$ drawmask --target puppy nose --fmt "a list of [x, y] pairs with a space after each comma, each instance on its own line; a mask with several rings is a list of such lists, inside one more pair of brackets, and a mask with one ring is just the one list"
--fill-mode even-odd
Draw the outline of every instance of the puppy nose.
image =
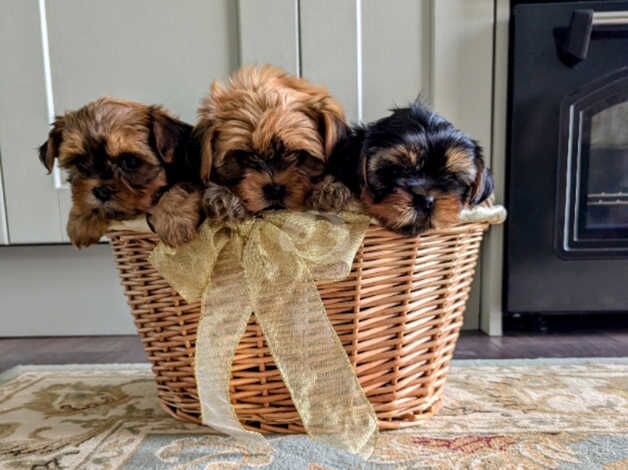
[[99, 186], [92, 189], [92, 192], [96, 198], [102, 202], [106, 202], [106, 201], [110, 200], [113, 194], [113, 190], [110, 186], [106, 185], [102, 185], [104, 186]]
[[414, 203], [415, 207], [425, 210], [431, 210], [434, 205], [434, 196], [427, 194], [429, 195], [415, 195], [414, 199]]
[[268, 200], [272, 200], [274, 201], [281, 200], [285, 194], [285, 189], [286, 189], [284, 185], [277, 184], [271, 183], [273, 184], [268, 184], [263, 187], [263, 191], [265, 196]]

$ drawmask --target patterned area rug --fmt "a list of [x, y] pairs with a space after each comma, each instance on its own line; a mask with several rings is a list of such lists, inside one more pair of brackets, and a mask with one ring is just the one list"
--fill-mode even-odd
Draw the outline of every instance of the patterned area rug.
[[382, 433], [375, 453], [367, 462], [344, 452], [316, 443], [303, 436], [272, 436], [270, 440], [275, 451], [272, 455], [251, 455], [230, 438], [212, 433], [205, 428], [178, 422], [159, 409], [150, 371], [147, 366], [40, 366], [18, 367], [2, 375], [0, 389], [0, 468], [40, 470], [67, 469], [175, 469], [179, 470], [248, 469], [322, 470], [377, 469], [614, 469], [628, 469], [628, 360], [593, 360], [488, 361], [457, 361], [450, 371], [444, 406], [439, 414], [423, 426], [406, 431]]

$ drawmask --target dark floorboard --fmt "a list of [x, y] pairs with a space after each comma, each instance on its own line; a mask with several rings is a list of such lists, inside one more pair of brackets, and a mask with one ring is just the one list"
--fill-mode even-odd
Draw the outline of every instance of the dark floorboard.
[[[459, 359], [563, 357], [619, 357], [628, 356], [628, 329], [607, 331], [603, 330], [584, 331], [556, 334], [511, 334], [501, 337], [489, 337], [477, 332], [463, 332], [457, 346], [455, 357]], [[0, 372], [19, 364], [61, 364], [84, 363], [129, 363], [146, 362], [146, 357], [138, 336], [98, 336], [94, 337], [9, 338], [0, 338]]]

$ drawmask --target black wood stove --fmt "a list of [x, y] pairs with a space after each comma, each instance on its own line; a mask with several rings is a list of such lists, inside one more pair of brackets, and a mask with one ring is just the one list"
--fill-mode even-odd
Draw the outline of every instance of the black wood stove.
[[509, 211], [506, 233], [505, 311], [509, 313], [528, 313], [628, 312], [628, 1], [604, 1], [556, 2], [513, 2], [511, 29], [507, 203]]

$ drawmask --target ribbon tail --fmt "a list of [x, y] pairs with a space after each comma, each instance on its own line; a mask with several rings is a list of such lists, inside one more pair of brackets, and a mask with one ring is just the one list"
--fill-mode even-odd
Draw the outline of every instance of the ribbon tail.
[[[295, 269], [302, 274], [297, 278], [287, 275], [271, 282], [259, 279], [253, 296], [255, 313], [273, 357], [290, 392], [293, 401], [309, 435], [326, 443], [368, 458], [374, 449], [377, 433], [377, 421], [375, 413], [364, 393], [340, 341], [328, 318], [317, 288], [307, 268], [301, 265], [301, 269]], [[294, 263], [301, 262], [295, 258]]]
[[250, 449], [252, 453], [273, 453], [272, 448], [260, 433], [245, 430], [240, 424], [230, 400], [229, 384], [232, 364], [236, 350], [252, 312], [248, 298], [248, 292], [242, 293], [243, 288], [246, 284], [245, 274], [239, 258], [240, 252], [237, 242], [233, 241], [226, 245], [215, 265], [211, 285], [203, 292], [202, 301], [201, 316], [198, 323], [195, 363], [195, 371], [203, 424], [237, 439]]

